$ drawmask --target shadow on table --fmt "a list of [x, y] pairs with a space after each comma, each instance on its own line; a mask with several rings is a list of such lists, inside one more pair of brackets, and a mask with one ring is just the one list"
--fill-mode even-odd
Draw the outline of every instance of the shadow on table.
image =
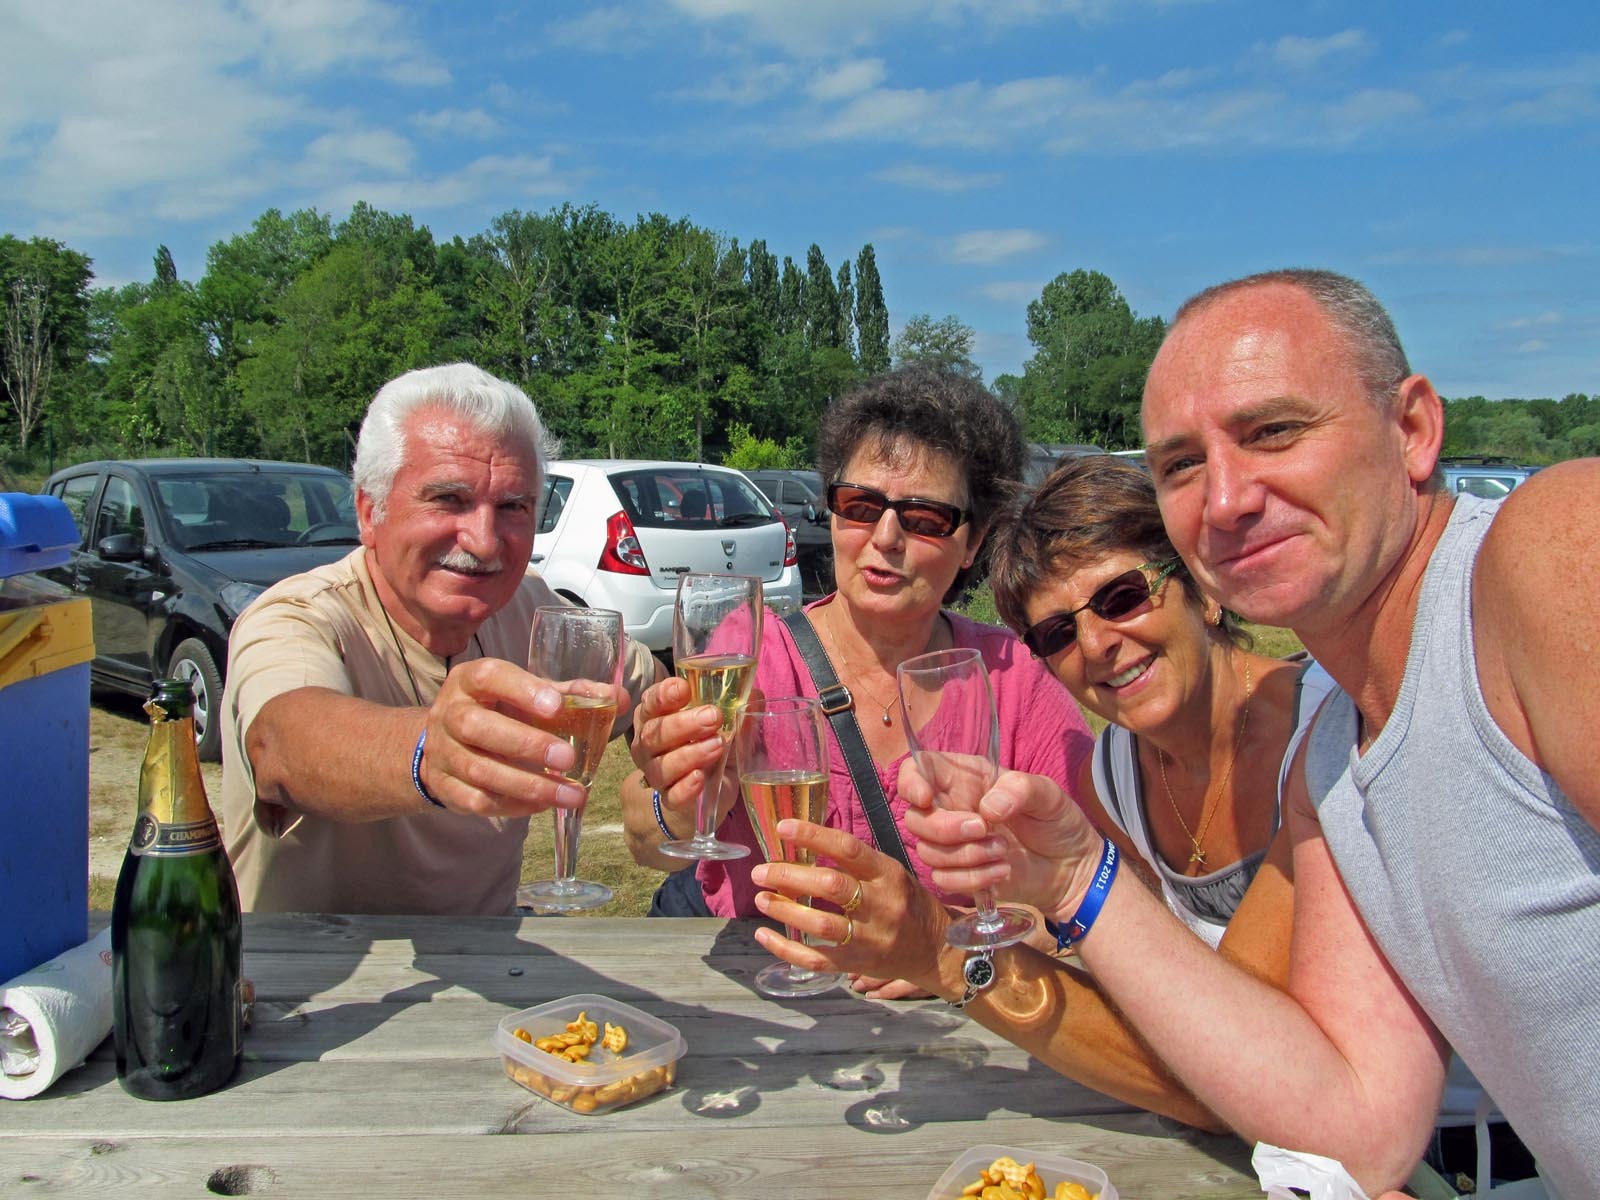
[[[758, 1110], [765, 1095], [800, 1085], [856, 1096], [844, 1106], [843, 1120], [863, 1131], [891, 1135], [938, 1123], [979, 1120], [999, 1114], [1086, 1122], [1101, 1114], [1116, 1115], [1124, 1127], [1130, 1108], [1060, 1076], [1019, 1051], [1000, 1062], [990, 1034], [941, 1001], [871, 1001], [842, 989], [816, 997], [790, 1000], [760, 998], [775, 1014], [770, 1022], [717, 1012], [710, 1014], [716, 1026], [687, 1037], [703, 1057], [712, 1047], [721, 1076], [714, 1085], [699, 1083], [685, 1071], [682, 1104], [689, 1113], [712, 1119], [732, 1119]], [[732, 922], [721, 931], [703, 961], [711, 969], [755, 993], [754, 973], [772, 960], [753, 940], [754, 922]], [[675, 1019], [682, 1025], [695, 1022], [694, 1012], [685, 1007]]]

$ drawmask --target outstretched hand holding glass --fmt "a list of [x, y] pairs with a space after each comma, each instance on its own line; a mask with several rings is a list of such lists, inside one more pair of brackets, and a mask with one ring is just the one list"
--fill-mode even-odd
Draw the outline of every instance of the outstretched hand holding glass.
[[[935, 802], [942, 808], [973, 812], [999, 776], [999, 726], [986, 664], [975, 648], [954, 648], [917, 656], [900, 664], [897, 675], [907, 738], [916, 766], [935, 793]], [[978, 911], [951, 924], [946, 939], [958, 949], [995, 948], [1023, 940], [1035, 925], [1032, 916], [1021, 907], [996, 907], [991, 890], [982, 889], [973, 896]]]
[[[530, 639], [529, 670], [552, 683], [564, 696], [561, 712], [544, 722], [544, 728], [570, 742], [576, 753], [576, 761], [565, 777], [586, 788], [592, 783], [608, 743], [617, 712], [623, 660], [623, 626], [620, 612], [553, 605], [536, 610]], [[518, 891], [518, 904], [540, 912], [584, 911], [609, 903], [614, 896], [608, 886], [575, 878], [583, 809], [555, 808], [555, 878], [527, 884]]]

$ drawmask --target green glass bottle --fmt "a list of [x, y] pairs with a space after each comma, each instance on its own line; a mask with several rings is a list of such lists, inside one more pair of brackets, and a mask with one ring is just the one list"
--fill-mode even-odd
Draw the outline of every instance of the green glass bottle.
[[186, 680], [160, 679], [145, 707], [153, 723], [140, 777], [138, 815], [116, 889], [112, 913], [113, 1027], [117, 1074], [124, 1090], [137, 1097], [155, 1100], [181, 1099], [212, 1092], [233, 1077], [241, 1057], [242, 947], [240, 910], [235, 880], [201, 779], [193, 727], [191, 688]]

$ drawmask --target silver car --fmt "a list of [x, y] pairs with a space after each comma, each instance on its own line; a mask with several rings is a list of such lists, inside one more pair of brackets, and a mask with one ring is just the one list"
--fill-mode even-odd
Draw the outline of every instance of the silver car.
[[670, 652], [673, 609], [679, 575], [690, 572], [756, 575], [762, 579], [766, 606], [783, 616], [801, 603], [801, 584], [794, 536], [771, 504], [741, 472], [711, 464], [633, 460], [568, 460], [549, 462], [541, 493], [532, 565], [554, 590], [582, 605], [620, 610], [627, 633], [660, 654]]

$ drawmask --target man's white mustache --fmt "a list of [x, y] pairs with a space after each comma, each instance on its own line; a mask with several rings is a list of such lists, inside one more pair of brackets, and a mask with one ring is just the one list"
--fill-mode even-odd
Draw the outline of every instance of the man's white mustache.
[[503, 562], [497, 558], [485, 560], [457, 546], [439, 557], [437, 565], [453, 571], [468, 573], [492, 573], [502, 571]]

